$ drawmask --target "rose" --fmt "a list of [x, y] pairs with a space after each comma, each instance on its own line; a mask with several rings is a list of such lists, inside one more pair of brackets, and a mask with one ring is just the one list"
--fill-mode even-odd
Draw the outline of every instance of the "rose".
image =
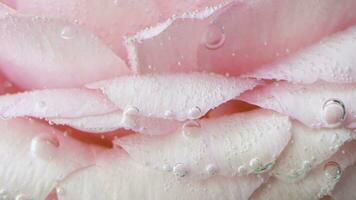
[[[3, 93], [20, 93], [0, 96], [1, 132], [1, 157], [0, 176], [1, 198], [31, 199], [177, 199], [315, 199], [330, 194], [336, 199], [354, 199], [352, 188], [355, 172], [353, 151], [355, 146], [353, 129], [355, 125], [353, 98], [354, 67], [353, 58], [355, 35], [355, 3], [350, 1], [284, 1], [280, 0], [233, 2], [209, 1], [200, 2], [164, 1], [100, 1], [96, 0], [76, 1], [17, 1], [5, 1], [17, 11], [0, 4], [0, 64], [3, 75]], [[112, 140], [115, 148], [106, 147]], [[44, 123], [39, 120], [44, 118], [49, 124]], [[129, 69], [122, 59], [129, 63]]]

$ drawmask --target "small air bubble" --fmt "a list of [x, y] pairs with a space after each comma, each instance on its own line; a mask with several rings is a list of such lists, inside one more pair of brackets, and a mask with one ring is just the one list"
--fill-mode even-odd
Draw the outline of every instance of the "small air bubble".
[[192, 108], [188, 111], [189, 118], [192, 119], [196, 119], [200, 117], [201, 113], [201, 109], [197, 106], [196, 106]]
[[326, 101], [322, 108], [322, 115], [323, 115], [322, 119], [326, 124], [328, 127], [332, 128], [340, 126], [342, 122], [346, 117], [346, 110], [345, 106], [342, 101], [335, 99], [331, 99], [327, 101]]
[[327, 178], [331, 180], [339, 180], [342, 174], [342, 170], [340, 166], [337, 162], [332, 161], [328, 161], [324, 166], [324, 173]]
[[237, 170], [239, 175], [242, 176], [247, 174], [247, 170], [246, 166], [242, 165], [240, 166], [239, 166]]
[[220, 47], [224, 44], [225, 40], [225, 34], [222, 28], [221, 28], [216, 25], [210, 25], [207, 30], [207, 31], [204, 36], [204, 41], [206, 48], [211, 49], [216, 49]]
[[64, 188], [61, 187], [57, 187], [56, 190], [57, 195], [61, 195], [59, 196], [64, 195], [65, 191]]
[[205, 169], [206, 173], [210, 176], [212, 176], [216, 175], [218, 170], [216, 166], [211, 164], [207, 165]]
[[193, 132], [200, 128], [201, 128], [201, 126], [199, 122], [200, 121], [190, 120], [186, 122], [185, 122], [182, 127], [182, 131], [183, 135], [184, 136], [188, 138], [195, 136]]
[[184, 164], [180, 163], [176, 164], [173, 168], [173, 172], [176, 176], [181, 177], [185, 177], [188, 173], [188, 172]]
[[64, 40], [69, 40], [74, 38], [75, 36], [75, 32], [72, 27], [66, 26], [68, 27], [65, 27], [62, 29], [60, 34], [61, 38], [66, 39]]
[[58, 149], [59, 145], [60, 145], [58, 140], [57, 137], [56, 137], [52, 135], [44, 135], [42, 136], [38, 136], [32, 139], [30, 148], [31, 152], [34, 157], [43, 159], [44, 160], [48, 161], [53, 159]]

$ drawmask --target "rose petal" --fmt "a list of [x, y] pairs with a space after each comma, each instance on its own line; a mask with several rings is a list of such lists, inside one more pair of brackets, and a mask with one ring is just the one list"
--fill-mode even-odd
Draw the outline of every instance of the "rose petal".
[[354, 192], [355, 188], [356, 176], [356, 165], [353, 165], [345, 170], [341, 179], [336, 185], [333, 192], [332, 191], [332, 196], [334, 200], [352, 200], [356, 199], [356, 193]]
[[324, 40], [317, 44], [308, 48], [297, 54], [279, 63], [263, 67], [262, 69], [256, 71], [246, 75], [246, 77], [251, 77], [261, 79], [267, 79], [286, 80], [290, 82], [301, 83], [313, 83], [322, 80], [327, 82], [346, 83], [352, 83], [356, 81], [356, 62], [354, 58], [354, 55], [356, 51], [356, 26], [354, 26], [344, 31]]
[[257, 82], [253, 80], [234, 78], [230, 78], [219, 75], [199, 73], [194, 73], [190, 74], [151, 75], [137, 76], [130, 76], [118, 78], [113, 80], [96, 83], [86, 86], [92, 89], [101, 89], [106, 96], [120, 108], [123, 110], [131, 108], [135, 108], [139, 113], [145, 116], [149, 116], [161, 118], [172, 118], [180, 120], [199, 118], [218, 105], [234, 98], [244, 91], [251, 89], [256, 86]]
[[[356, 120], [356, 108], [354, 102], [356, 98], [355, 84], [343, 85], [324, 83], [319, 83], [311, 85], [299, 85], [286, 83], [282, 82], [268, 85], [266, 86], [244, 94], [237, 98], [249, 103], [257, 105], [261, 107], [274, 110], [292, 117], [311, 127], [317, 128], [324, 127], [331, 127], [342, 126], [352, 128], [353, 124]], [[331, 106], [327, 105], [331, 102]]]
[[167, 119], [151, 118], [135, 115], [137, 116], [128, 115], [119, 110], [115, 112], [103, 115], [91, 116], [71, 119], [67, 118], [54, 118], [49, 120], [56, 124], [67, 125], [80, 130], [87, 132], [96, 133], [100, 133], [112, 131], [123, 128], [149, 135], [160, 135], [170, 133], [176, 130], [181, 127], [182, 123], [172, 120]]
[[1, 0], [0, 3], [0, 18], [5, 16], [9, 14], [15, 13], [16, 11], [9, 7], [5, 4], [7, 2], [3, 3]]
[[213, 109], [208, 112], [207, 117], [212, 118], [220, 117], [222, 116], [229, 115], [240, 112], [245, 112], [253, 110], [258, 109], [258, 107], [254, 105], [252, 105], [242, 101], [232, 100], [220, 105], [217, 107]]
[[342, 147], [334, 156], [315, 169], [304, 179], [296, 183], [291, 183], [289, 184], [279, 180], [272, 178], [260, 188], [251, 196], [250, 200], [269, 199], [273, 200], [286, 199], [318, 199], [329, 194], [339, 179], [340, 173], [347, 167], [355, 163], [356, 157], [356, 142], [351, 142]]
[[85, 89], [54, 89], [52, 90], [43, 90], [27, 92], [9, 95], [0, 96], [0, 115], [4, 118], [11, 118], [23, 116], [28, 116], [40, 118], [59, 117], [65, 117], [69, 118], [76, 117], [81, 117], [89, 115], [95, 115], [109, 113], [118, 109], [100, 93]]
[[309, 171], [313, 169], [329, 158], [345, 143], [351, 140], [356, 139], [356, 135], [350, 129], [323, 129], [317, 130], [308, 128], [297, 122], [293, 122], [292, 134], [292, 138], [290, 143], [282, 153], [273, 169], [273, 174], [279, 179], [285, 182], [296, 182], [308, 176]]
[[0, 166], [0, 181], [2, 197], [7, 196], [7, 199], [17, 199], [23, 196], [33, 199], [44, 199], [54, 188], [58, 180], [66, 178], [69, 174], [94, 164], [93, 158], [90, 152], [90, 147], [79, 142], [74, 141], [67, 137], [63, 136], [61, 132], [36, 122], [23, 119], [15, 119], [17, 120], [0, 121], [0, 133], [1, 137], [0, 144], [1, 149], [0, 154], [0, 160], [2, 164]]
[[346, 28], [356, 22], [356, 15], [354, 11], [356, 7], [356, 2], [347, 0], [330, 0], [326, 1], [312, 0], [295, 1], [291, 0], [269, 0], [265, 1], [235, 1], [222, 9], [214, 8], [186, 14], [179, 17], [173, 17], [165, 22], [154, 27], [143, 31], [127, 39], [130, 64], [135, 71], [142, 73], [157, 72], [208, 71], [223, 73], [239, 74], [253, 70], [264, 64], [270, 63], [317, 41], [323, 37], [335, 32]]
[[73, 199], [85, 199], [89, 200], [104, 199], [120, 199], [141, 200], [143, 196], [146, 200], [167, 199], [202, 199], [209, 200], [222, 199], [231, 200], [236, 199], [243, 200], [247, 200], [251, 193], [263, 182], [255, 176], [249, 176], [237, 178], [230, 178], [216, 177], [202, 182], [184, 178], [180, 179], [170, 174], [153, 170], [137, 164], [130, 159], [126, 154], [118, 150], [115, 150], [98, 155], [97, 165], [77, 173], [60, 183], [60, 187], [66, 192], [58, 195], [60, 200]]
[[233, 176], [237, 174], [242, 175], [253, 173], [261, 173], [267, 171], [287, 144], [290, 138], [290, 123], [287, 117], [267, 111], [258, 111], [238, 114], [215, 119], [201, 120], [200, 126], [188, 126], [170, 135], [158, 137], [152, 137], [140, 135], [133, 135], [117, 139], [114, 143], [119, 145], [127, 151], [132, 158], [138, 162], [159, 170], [173, 169], [173, 173], [179, 173], [174, 170], [178, 165], [183, 166], [189, 176], [201, 178], [205, 178], [215, 175]]
[[86, 83], [99, 80], [106, 79], [128, 73], [125, 63], [119, 58], [96, 37], [85, 30], [59, 20], [36, 17], [8, 15], [0, 19], [0, 41], [1, 45], [0, 54], [0, 66], [3, 73], [12, 81], [23, 88], [27, 89], [42, 88], [67, 87], [81, 86]]

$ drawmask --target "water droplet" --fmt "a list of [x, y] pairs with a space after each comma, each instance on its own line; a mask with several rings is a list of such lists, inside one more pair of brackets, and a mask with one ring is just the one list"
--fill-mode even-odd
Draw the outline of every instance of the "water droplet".
[[239, 166], [237, 170], [239, 175], [242, 176], [247, 174], [247, 167], [243, 165]]
[[168, 164], [164, 164], [162, 167], [162, 170], [168, 172], [172, 171], [171, 165], [170, 167]]
[[216, 175], [218, 170], [216, 166], [211, 164], [210, 164], [208, 165], [207, 165], [205, 169], [206, 173], [210, 176]]
[[182, 130], [183, 137], [184, 136], [188, 138], [192, 137], [194, 136], [194, 132], [202, 126], [200, 125], [199, 121], [192, 120], [188, 120], [190, 121], [186, 121], [183, 125]]
[[176, 176], [181, 177], [183, 177], [187, 175], [188, 173], [188, 172], [184, 164], [180, 163], [176, 164], [173, 168], [173, 172]]
[[121, 123], [124, 127], [131, 128], [136, 128], [137, 126], [135, 118], [135, 114], [136, 116], [139, 112], [139, 109], [136, 107], [132, 106], [128, 106], [124, 111], [122, 116]]
[[197, 106], [196, 106], [192, 108], [191, 108], [188, 113], [190, 119], [196, 119], [200, 117], [201, 113], [201, 109]]
[[333, 128], [339, 126], [345, 118], [346, 116], [346, 111], [345, 106], [342, 101], [334, 99], [333, 99], [326, 101], [322, 108], [323, 121], [325, 122], [327, 126]]
[[32, 155], [38, 158], [49, 161], [49, 160], [53, 159], [57, 151], [60, 144], [59, 143], [58, 138], [52, 135], [45, 135], [41, 136], [38, 136], [32, 139], [30, 148]]
[[139, 109], [137, 107], [133, 106], [129, 106], [124, 110], [124, 114], [127, 115], [137, 115], [139, 113]]
[[255, 158], [251, 159], [249, 163], [250, 167], [254, 169], [260, 167], [261, 165], [261, 163], [259, 159], [258, 158]]
[[225, 34], [223, 30], [223, 29], [216, 25], [210, 25], [207, 30], [207, 31], [204, 36], [204, 41], [206, 48], [211, 49], [216, 49], [220, 47], [224, 44], [225, 40]]
[[67, 26], [62, 29], [60, 34], [61, 38], [66, 39], [64, 40], [69, 40], [74, 38], [75, 36], [75, 32], [72, 27]]
[[15, 200], [30, 200], [33, 198], [27, 197], [29, 196], [22, 194], [20, 194], [16, 196]]
[[327, 178], [331, 180], [339, 180], [342, 174], [342, 170], [340, 166], [337, 162], [332, 161], [328, 161], [324, 166], [324, 173]]

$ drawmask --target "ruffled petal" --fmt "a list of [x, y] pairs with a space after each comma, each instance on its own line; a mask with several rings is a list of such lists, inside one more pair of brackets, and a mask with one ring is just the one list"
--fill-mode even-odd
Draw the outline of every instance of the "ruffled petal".
[[140, 163], [162, 171], [167, 171], [179, 176], [185, 176], [201, 178], [206, 178], [216, 175], [232, 176], [237, 175], [244, 175], [252, 173], [262, 173], [267, 171], [272, 167], [275, 160], [288, 143], [291, 136], [290, 131], [291, 126], [288, 118], [272, 112], [262, 110], [238, 114], [214, 119], [202, 120], [198, 122], [188, 124], [180, 130], [172, 134], [166, 136], [154, 137], [139, 135], [133, 135], [117, 139], [114, 143], [119, 145], [126, 150], [133, 159]]
[[0, 66], [2, 71], [11, 81], [25, 89], [71, 87], [79, 86], [91, 82], [111, 78], [125, 74], [128, 74], [128, 70], [124, 62], [118, 57], [95, 36], [83, 29], [60, 20], [25, 16], [7, 15], [4, 17], [0, 18], [0, 41], [1, 45], [0, 52]]
[[234, 98], [247, 90], [254, 88], [258, 82], [252, 80], [226, 77], [219, 75], [200, 73], [193, 73], [189, 74], [152, 75], [122, 77], [117, 79], [90, 84], [87, 87], [91, 89], [101, 89], [106, 96], [122, 110], [135, 109], [137, 114], [147, 116], [161, 118], [169, 118], [182, 120], [199, 118], [205, 114], [211, 109], [225, 102]]
[[356, 2], [347, 0], [330, 0], [326, 1], [312, 0], [295, 1], [291, 0], [269, 0], [265, 1], [234, 1], [225, 6], [225, 4], [178, 16], [174, 16], [165, 22], [154, 27], [140, 32], [126, 40], [131, 68], [139, 73], [164, 72], [210, 71], [220, 73], [239, 74], [253, 70], [265, 64], [270, 63], [313, 43], [318, 41], [323, 37], [335, 32], [346, 28], [356, 22], [356, 15], [354, 11], [356, 7]]
[[278, 63], [262, 67], [260, 70], [244, 75], [246, 77], [262, 79], [266, 79], [285, 80], [289, 82], [300, 83], [313, 83], [318, 81], [322, 81], [338, 83], [352, 83], [356, 81], [356, 59], [354, 58], [356, 50], [356, 25], [348, 29], [329, 38], [325, 39], [319, 43], [310, 47], [291, 57]]
[[93, 165], [95, 161], [90, 152], [90, 147], [66, 137], [60, 132], [36, 122], [23, 119], [15, 119], [17, 120], [0, 121], [0, 133], [1, 137], [0, 144], [1, 149], [0, 154], [0, 171], [1, 199], [43, 199], [55, 188], [57, 181], [65, 179], [70, 174], [86, 167]]
[[185, 199], [183, 200], [198, 199], [213, 200], [220, 199], [233, 200], [237, 199], [242, 200], [247, 200], [251, 193], [262, 183], [261, 179], [254, 176], [249, 176], [238, 178], [229, 178], [217, 177], [204, 181], [196, 181], [186, 178], [178, 178], [172, 175], [157, 171], [137, 164], [130, 159], [124, 152], [118, 150], [114, 150], [98, 155], [97, 163], [95, 167], [89, 168], [73, 175], [59, 184], [64, 192], [58, 195], [60, 200], [84, 199], [88, 200], [107, 199], [121, 199], [140, 200], [144, 197], [145, 200], [168, 199]]
[[310, 171], [335, 154], [343, 144], [352, 140], [356, 139], [356, 134], [352, 130], [346, 129], [321, 129], [319, 130], [311, 129], [297, 122], [293, 122], [292, 135], [291, 141], [278, 159], [277, 163], [274, 167], [272, 172], [276, 178], [284, 182], [290, 183], [297, 182], [308, 176], [309, 171]]
[[355, 84], [343, 85], [324, 83], [318, 83], [311, 85], [299, 85], [282, 82], [272, 84], [247, 92], [238, 98], [249, 103], [253, 104], [285, 114], [302, 122], [310, 127], [318, 128], [323, 127], [333, 127], [342, 126], [351, 128], [356, 127], [356, 108], [354, 102], [356, 98]]
[[272, 178], [260, 188], [251, 196], [250, 200], [268, 199], [272, 200], [289, 199], [297, 199], [316, 200], [324, 196], [329, 195], [340, 178], [343, 170], [354, 163], [355, 163], [356, 159], [355, 153], [356, 151], [356, 142], [350, 142], [342, 147], [337, 153], [328, 160], [318, 167], [311, 171], [311, 173], [304, 179], [298, 182], [289, 184], [279, 180]]
[[99, 92], [85, 89], [54, 89], [52, 90], [43, 90], [20, 93], [8, 95], [0, 96], [0, 115], [4, 118], [10, 118], [27, 116], [39, 118], [62, 117], [71, 118], [88, 116], [89, 115], [96, 115], [109, 113], [118, 109]]

